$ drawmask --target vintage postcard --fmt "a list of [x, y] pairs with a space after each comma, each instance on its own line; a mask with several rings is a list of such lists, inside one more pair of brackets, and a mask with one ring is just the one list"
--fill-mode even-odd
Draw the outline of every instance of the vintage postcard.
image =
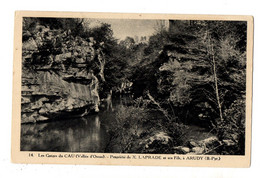
[[253, 43], [253, 16], [198, 15], [150, 14], [98, 13], [17, 11], [15, 15], [13, 89], [12, 142], [12, 163], [62, 164], [128, 165], [157, 166], [194, 166], [217, 167], [250, 167], [251, 137], [252, 80]]

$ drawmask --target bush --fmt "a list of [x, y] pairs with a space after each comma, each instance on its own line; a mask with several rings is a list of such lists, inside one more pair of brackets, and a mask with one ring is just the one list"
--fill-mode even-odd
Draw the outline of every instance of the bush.
[[146, 130], [143, 130], [143, 123], [148, 117], [147, 111], [143, 108], [139, 108], [132, 106], [126, 106], [120, 105], [117, 110], [115, 118], [109, 125], [108, 131], [110, 135], [110, 142], [107, 148], [109, 152], [121, 152], [119, 153], [131, 152], [132, 149], [136, 141], [140, 138], [145, 134]]
[[219, 138], [219, 140], [222, 140], [224, 144], [223, 145], [222, 149], [220, 151], [221, 154], [236, 155], [244, 155], [245, 153], [245, 99], [243, 98], [244, 99], [239, 99], [234, 101], [234, 103], [229, 107], [230, 108], [225, 110], [224, 115], [224, 121], [220, 122], [218, 122], [216, 127], [217, 129], [217, 134]]
[[183, 138], [185, 126], [177, 123], [173, 120], [169, 120], [169, 116], [166, 117], [160, 110], [149, 107], [152, 102], [151, 100], [141, 98], [135, 99], [134, 106], [119, 106], [115, 114], [116, 115], [114, 121], [109, 125], [108, 129], [110, 136], [110, 141], [106, 151], [109, 152], [113, 152], [128, 153], [132, 152], [137, 153], [173, 153], [173, 147], [179, 145], [183, 143]]

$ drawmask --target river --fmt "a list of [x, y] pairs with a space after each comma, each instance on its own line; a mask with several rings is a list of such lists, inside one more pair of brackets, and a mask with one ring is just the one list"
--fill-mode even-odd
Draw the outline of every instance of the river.
[[[106, 148], [108, 145], [109, 139], [109, 135], [106, 126], [116, 117], [115, 112], [120, 105], [123, 105], [129, 102], [130, 98], [123, 97], [122, 99], [113, 100], [113, 105], [114, 111], [108, 110], [103, 107], [98, 114], [86, 115], [88, 116], [69, 119], [59, 120], [45, 123], [23, 124], [21, 126], [21, 151], [44, 151], [67, 152], [98, 152], [102, 153], [107, 152]], [[187, 140], [191, 139], [200, 140], [213, 135], [201, 127], [190, 125], [186, 131], [185, 136]], [[197, 138], [199, 134], [201, 138]]]
[[105, 148], [107, 135], [104, 125], [102, 124], [103, 120], [108, 118], [103, 118], [98, 115], [91, 115], [86, 118], [78, 118], [68, 119], [61, 121], [57, 121], [46, 123], [42, 123], [30, 124], [22, 125], [21, 132], [21, 150], [26, 151], [55, 151], [62, 152], [60, 151], [69, 152], [103, 152]]
[[[106, 147], [108, 143], [109, 137], [105, 125], [109, 123], [115, 117], [115, 113], [110, 110], [107, 111], [103, 106], [98, 114], [94, 114], [83, 117], [62, 120], [49, 122], [45, 123], [25, 124], [21, 124], [21, 151], [46, 151], [69, 152], [105, 152]], [[125, 98], [113, 100], [114, 110], [121, 105], [125, 104], [125, 102], [129, 101], [129, 98], [123, 97]]]

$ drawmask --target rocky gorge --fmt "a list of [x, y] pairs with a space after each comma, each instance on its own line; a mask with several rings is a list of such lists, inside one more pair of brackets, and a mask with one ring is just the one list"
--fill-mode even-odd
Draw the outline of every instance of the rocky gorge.
[[61, 117], [65, 117], [68, 113], [79, 114], [84, 113], [85, 110], [91, 110], [94, 104], [93, 97], [91, 94], [91, 79], [86, 77], [88, 70], [97, 69], [96, 75], [103, 76], [103, 71], [100, 70], [101, 62], [102, 59], [101, 48], [91, 36], [86, 40], [79, 37], [74, 37], [67, 32], [62, 33], [56, 30], [52, 30], [48, 27], [37, 25], [34, 31], [26, 31], [24, 35], [28, 40], [24, 40], [23, 45], [22, 63], [23, 67], [22, 78], [21, 123], [28, 123], [41, 121], [45, 121], [51, 119], [58, 119]]
[[[244, 35], [246, 31], [237, 31], [233, 29], [234, 25], [239, 29], [247, 25], [243, 23], [224, 22], [192, 21], [185, 21], [176, 23], [182, 30], [161, 30], [152, 35], [146, 43], [141, 43], [129, 36], [121, 40], [114, 37], [112, 24], [101, 22], [96, 28], [90, 25], [91, 19], [65, 18], [24, 18], [23, 22], [22, 57], [21, 124], [21, 150], [84, 152], [184, 154], [222, 154], [243, 155], [245, 150], [245, 72], [246, 66], [245, 37], [238, 42], [232, 37]], [[225, 33], [218, 31], [219, 27], [223, 28]], [[115, 23], [122, 23], [119, 19]]]

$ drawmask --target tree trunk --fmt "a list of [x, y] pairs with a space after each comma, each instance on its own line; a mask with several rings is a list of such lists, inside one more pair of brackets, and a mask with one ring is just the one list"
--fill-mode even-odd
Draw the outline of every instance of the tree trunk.
[[218, 80], [216, 72], [216, 66], [215, 57], [213, 51], [213, 45], [212, 47], [212, 55], [213, 67], [213, 71], [215, 86], [215, 92], [218, 106], [219, 110], [220, 120], [223, 121], [222, 109], [220, 101], [219, 93], [218, 84]]
[[99, 74], [101, 78], [102, 81], [104, 82], [105, 81], [104, 72], [105, 65], [106, 61], [105, 62], [105, 57], [102, 51], [100, 51], [98, 55], [99, 66], [100, 70]]
[[216, 64], [214, 51], [213, 44], [211, 44], [211, 36], [210, 36], [208, 31], [205, 33], [209, 34], [207, 35], [208, 37], [208, 53], [209, 53], [211, 57], [212, 55], [213, 71], [214, 80], [215, 88], [215, 93], [217, 101], [218, 108], [219, 112], [220, 120], [223, 121], [223, 117], [221, 104], [219, 95], [218, 82], [216, 67]]

